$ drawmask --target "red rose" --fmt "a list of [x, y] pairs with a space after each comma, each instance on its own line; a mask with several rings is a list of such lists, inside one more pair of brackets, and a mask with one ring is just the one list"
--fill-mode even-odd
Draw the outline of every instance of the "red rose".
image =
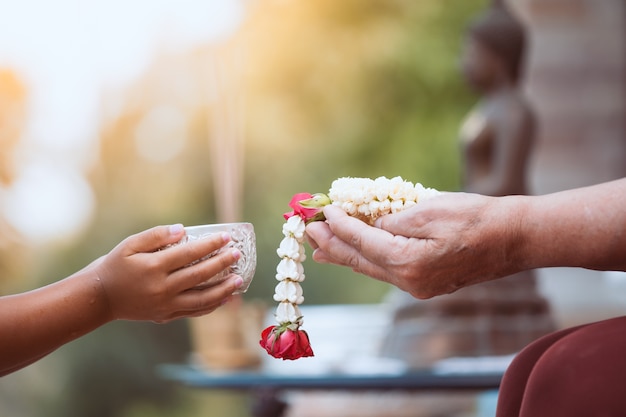
[[295, 360], [304, 357], [310, 357], [314, 356], [307, 333], [303, 330], [291, 330], [285, 327], [271, 326], [263, 330], [261, 337], [260, 344], [269, 354], [276, 358], [287, 360]]
[[320, 210], [320, 208], [306, 208], [300, 205], [300, 201], [305, 200], [312, 199], [313, 195], [309, 193], [298, 193], [293, 196], [289, 204], [293, 211], [283, 214], [284, 218], [287, 219], [295, 215], [299, 215], [305, 221], [309, 220], [317, 214]]

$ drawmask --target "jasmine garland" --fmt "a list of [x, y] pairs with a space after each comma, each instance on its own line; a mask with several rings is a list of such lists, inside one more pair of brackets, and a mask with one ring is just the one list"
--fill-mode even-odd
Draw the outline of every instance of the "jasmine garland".
[[440, 194], [437, 190], [425, 187], [418, 183], [414, 184], [399, 177], [392, 178], [380, 177], [375, 179], [344, 177], [332, 182], [328, 195], [320, 193], [316, 194], [300, 193], [294, 195], [289, 205], [293, 210], [283, 215], [286, 221], [282, 229], [284, 237], [276, 251], [281, 260], [277, 267], [276, 279], [280, 282], [275, 287], [274, 300], [279, 303], [275, 315], [278, 325], [270, 326], [263, 331], [260, 342], [261, 346], [271, 355], [277, 358], [293, 360], [303, 357], [314, 356], [307, 333], [300, 329], [303, 324], [303, 318], [299, 306], [304, 300], [301, 284], [305, 278], [303, 263], [305, 259], [304, 240], [305, 227], [308, 222], [324, 220], [322, 209], [325, 205], [332, 204], [340, 207], [348, 214], [372, 225], [378, 217], [407, 209], [418, 203]]

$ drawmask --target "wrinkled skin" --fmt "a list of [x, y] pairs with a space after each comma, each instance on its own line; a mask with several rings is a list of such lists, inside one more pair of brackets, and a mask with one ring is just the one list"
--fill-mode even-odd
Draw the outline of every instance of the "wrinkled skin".
[[[499, 245], [496, 251], [485, 240], [497, 239], [500, 233], [490, 227], [491, 211], [497, 209], [490, 206], [490, 198], [469, 194], [453, 195], [443, 195], [399, 213], [382, 217], [372, 227], [345, 214], [342, 210], [335, 207], [325, 208], [324, 212], [328, 221], [313, 223], [307, 226], [307, 236], [312, 247], [316, 249], [313, 255], [314, 261], [349, 266], [355, 271], [392, 284], [418, 298], [429, 298], [433, 296], [452, 292], [462, 287], [507, 273], [508, 268], [503, 262], [506, 257], [506, 245]], [[461, 212], [454, 208], [456, 199], [462, 199], [464, 206]]]
[[452, 292], [460, 288], [480, 282], [499, 278], [528, 269], [557, 266], [578, 267], [601, 270], [626, 270], [626, 178], [602, 184], [540, 196], [514, 196], [494, 197], [465, 193], [446, 193], [399, 213], [381, 217], [373, 227], [349, 216], [339, 208], [330, 206], [324, 208], [326, 222], [314, 222], [306, 226], [307, 239], [314, 250], [313, 259], [318, 262], [348, 266], [358, 272], [392, 284], [418, 298], [427, 298]]

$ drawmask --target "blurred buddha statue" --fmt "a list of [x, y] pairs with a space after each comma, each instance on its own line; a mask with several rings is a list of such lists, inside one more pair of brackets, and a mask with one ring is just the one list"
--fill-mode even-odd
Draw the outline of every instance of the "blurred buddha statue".
[[469, 28], [466, 38], [461, 61], [462, 71], [469, 85], [481, 95], [481, 99], [465, 119], [460, 132], [460, 139], [463, 151], [465, 167], [463, 182], [465, 191], [497, 196], [527, 193], [526, 180], [526, 168], [534, 138], [535, 123], [532, 110], [526, 102], [518, 87], [525, 47], [524, 29], [504, 7], [493, 7], [475, 21]]
[[[461, 60], [463, 73], [469, 85], [479, 93], [480, 100], [467, 116], [459, 131], [464, 165], [463, 180], [464, 191], [496, 196], [527, 193], [526, 170], [533, 143], [535, 123], [532, 110], [518, 88], [525, 47], [525, 35], [523, 27], [503, 5], [494, 4], [469, 25]], [[396, 297], [393, 304], [402, 306], [395, 311], [393, 336], [388, 338], [381, 354], [406, 360], [414, 367], [427, 366], [437, 359], [453, 356], [475, 356], [512, 354], [533, 340], [554, 329], [548, 303], [537, 291], [534, 271], [527, 271], [505, 278], [468, 287], [451, 294], [428, 300], [414, 300], [410, 296], [396, 292], [389, 296]]]

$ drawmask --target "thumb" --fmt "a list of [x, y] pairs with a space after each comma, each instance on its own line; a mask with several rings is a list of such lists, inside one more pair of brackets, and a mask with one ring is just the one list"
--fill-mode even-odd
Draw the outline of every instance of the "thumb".
[[185, 233], [184, 228], [182, 224], [174, 224], [167, 226], [157, 226], [146, 230], [131, 236], [126, 239], [127, 246], [135, 253], [153, 252], [163, 248], [168, 245], [178, 242], [184, 237]]
[[421, 214], [419, 204], [406, 210], [396, 213], [383, 216], [379, 218], [375, 221], [374, 226], [395, 235], [410, 237], [420, 237], [423, 233], [423, 226], [428, 222]]

